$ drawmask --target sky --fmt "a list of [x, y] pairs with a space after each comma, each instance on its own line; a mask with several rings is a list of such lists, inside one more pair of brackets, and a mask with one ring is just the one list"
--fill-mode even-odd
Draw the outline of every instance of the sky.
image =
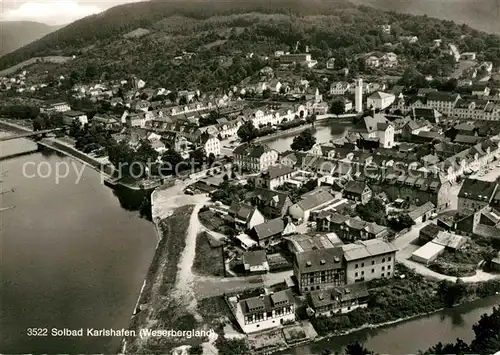
[[100, 1], [96, 0], [0, 0], [1, 21], [32, 21], [41, 22], [50, 25], [61, 25], [70, 23], [80, 18], [101, 12], [109, 8], [120, 4], [134, 2], [139, 0], [104, 0]]

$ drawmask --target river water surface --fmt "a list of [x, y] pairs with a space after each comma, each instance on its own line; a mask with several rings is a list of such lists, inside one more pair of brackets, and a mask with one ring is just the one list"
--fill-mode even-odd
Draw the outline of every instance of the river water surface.
[[[157, 240], [152, 224], [139, 217], [137, 212], [129, 211], [131, 196], [116, 193], [101, 184], [100, 175], [90, 168], [85, 168], [81, 181], [76, 184], [77, 172], [70, 170], [68, 176], [56, 184], [54, 176], [33, 178], [23, 176], [22, 168], [25, 163], [32, 162], [43, 167], [41, 172], [45, 174], [48, 165], [54, 169], [57, 164], [66, 163], [81, 169], [81, 165], [68, 158], [54, 154], [37, 152], [32, 154], [1, 161], [1, 205], [12, 209], [1, 212], [0, 309], [0, 353], [112, 353], [118, 350], [120, 339], [107, 337], [31, 337], [27, 335], [27, 328], [92, 328], [119, 329], [127, 327], [142, 284], [153, 255]], [[317, 354], [325, 348], [340, 352], [348, 343], [358, 340], [375, 352], [393, 354], [414, 353], [440, 341], [453, 341], [457, 336], [469, 341], [473, 336], [472, 326], [481, 315], [500, 303], [499, 296], [432, 315], [379, 329], [362, 331], [343, 337], [338, 337], [326, 342], [289, 350], [287, 354], [304, 355]], [[36, 148], [35, 143], [25, 140], [1, 142], [0, 155], [4, 156]], [[329, 141], [330, 127], [322, 127], [317, 130], [318, 141]], [[282, 151], [287, 149], [287, 140], [283, 139], [278, 142], [269, 142]], [[26, 171], [31, 175], [34, 171], [32, 167]]]
[[[65, 162], [80, 169], [82, 165], [68, 158], [50, 153], [36, 153], [0, 162], [3, 195], [0, 200], [3, 207], [11, 205], [12, 209], [1, 212], [0, 317], [0, 352], [8, 353], [48, 352], [114, 353], [118, 350], [120, 339], [101, 337], [96, 338], [84, 337], [67, 338], [47, 337], [31, 337], [27, 335], [27, 328], [97, 328], [116, 329], [127, 328], [132, 312], [156, 246], [157, 239], [152, 223], [138, 217], [138, 213], [125, 210], [112, 190], [102, 185], [100, 175], [90, 168], [85, 168], [80, 182], [76, 183], [77, 173], [73, 170], [56, 185], [54, 175], [44, 178], [33, 178], [23, 177], [22, 168], [24, 163], [31, 162], [41, 166], [42, 175], [46, 175], [49, 165], [53, 170], [56, 165]], [[0, 155], [4, 156], [36, 148], [35, 143], [25, 140], [1, 142]], [[26, 174], [34, 175], [34, 167], [29, 165]], [[128, 198], [120, 196], [122, 203]]]

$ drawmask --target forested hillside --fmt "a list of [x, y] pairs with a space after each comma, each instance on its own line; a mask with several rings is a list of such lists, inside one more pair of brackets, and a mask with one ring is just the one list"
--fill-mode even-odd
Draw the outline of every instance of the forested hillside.
[[146, 28], [151, 26], [158, 21], [173, 15], [179, 15], [197, 19], [205, 19], [216, 15], [220, 16], [252, 12], [267, 13], [288, 13], [300, 15], [323, 14], [328, 14], [341, 6], [348, 6], [348, 0], [223, 0], [219, 1], [209, 0], [160, 0], [127, 4], [114, 7], [102, 13], [84, 18], [73, 23], [58, 31], [54, 32], [31, 44], [0, 59], [0, 70], [35, 56], [67, 54], [94, 44], [99, 41], [110, 42], [118, 36], [139, 27]]
[[465, 23], [477, 29], [493, 33], [500, 34], [500, 0], [482, 0], [478, 1], [464, 0], [350, 0], [357, 4], [369, 5], [382, 10], [400, 12], [418, 15], [425, 15], [441, 19], [452, 20], [458, 23]]
[[[474, 51], [480, 53], [478, 60], [492, 61], [496, 66], [500, 66], [500, 38], [448, 21], [443, 21], [427, 17], [384, 12], [370, 7], [358, 7], [341, 0], [330, 1], [292, 0], [259, 0], [250, 2], [245, 0], [224, 1], [168, 2], [162, 1], [118, 6], [98, 15], [80, 20], [38, 41], [0, 59], [0, 69], [29, 57], [55, 54], [76, 55], [76, 59], [51, 71], [50, 76], [65, 75], [74, 83], [95, 81], [102, 78], [115, 79], [129, 78], [134, 75], [146, 81], [148, 85], [182, 89], [195, 88], [202, 90], [226, 89], [255, 73], [268, 63], [266, 56], [272, 57], [275, 50], [289, 50], [299, 42], [299, 51], [308, 46], [313, 57], [321, 63], [330, 57], [336, 58], [335, 67], [349, 67], [352, 76], [364, 65], [357, 56], [375, 51], [380, 53], [392, 51], [404, 58], [402, 66], [416, 68], [424, 75], [445, 76], [453, 69], [440, 50], [431, 48], [433, 39], [442, 38], [444, 48], [453, 41], [461, 51]], [[397, 43], [402, 35], [418, 36], [418, 43], [388, 47], [386, 43]], [[150, 32], [139, 38], [125, 38], [123, 35], [140, 27]], [[315, 83], [321, 80], [314, 72], [308, 71], [299, 73]], [[379, 25], [389, 23], [393, 26], [391, 34], [383, 34]], [[186, 51], [194, 55], [183, 56]]]

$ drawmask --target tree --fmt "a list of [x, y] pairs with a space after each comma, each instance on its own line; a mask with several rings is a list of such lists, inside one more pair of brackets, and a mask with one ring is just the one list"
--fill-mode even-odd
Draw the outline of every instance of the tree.
[[386, 208], [384, 203], [381, 199], [377, 198], [371, 198], [365, 205], [361, 204], [356, 206], [356, 211], [363, 220], [370, 222], [374, 222], [380, 225], [385, 225]]
[[173, 149], [168, 149], [168, 150], [164, 152], [161, 158], [161, 159], [163, 163], [161, 169], [162, 167], [162, 174], [167, 175], [172, 175], [179, 171], [178, 167], [180, 167], [178, 164], [182, 162], [183, 160], [182, 156], [177, 152]]
[[397, 216], [397, 217], [390, 220], [390, 226], [394, 229], [398, 231], [400, 231], [406, 228], [409, 228], [415, 224], [415, 221], [407, 214], [401, 214]]
[[456, 303], [460, 301], [464, 295], [466, 291], [466, 287], [462, 280], [458, 278], [456, 282], [454, 283], [450, 281], [446, 280], [442, 280], [439, 284], [438, 288], [438, 292], [443, 302], [446, 307], [453, 307]]
[[307, 123], [313, 124], [312, 125], [314, 128], [314, 124], [317, 118], [317, 117], [315, 113], [314, 113], [310, 115], [306, 118]]
[[179, 105], [186, 105], [188, 102], [187, 97], [185, 96], [181, 96], [179, 99]]
[[189, 348], [189, 355], [202, 355], [203, 353], [203, 347], [201, 345], [197, 344], [198, 345], [194, 345]]
[[316, 138], [313, 134], [312, 130], [308, 129], [307, 129], [294, 138], [291, 147], [292, 150], [303, 151], [307, 151], [311, 149], [314, 145], [316, 142]]
[[475, 334], [475, 338], [471, 343], [472, 352], [482, 354], [493, 354], [500, 349], [500, 308], [494, 307], [492, 313], [488, 315], [487, 314], [483, 314], [478, 322], [472, 327]]
[[357, 342], [356, 343], [350, 344], [345, 348], [345, 354], [348, 355], [367, 355], [374, 354], [374, 352], [367, 349], [361, 344]]
[[238, 129], [237, 134], [243, 142], [249, 142], [254, 139], [258, 135], [258, 131], [255, 127], [251, 121], [247, 121]]
[[201, 167], [205, 161], [206, 155], [204, 148], [198, 148], [190, 153], [190, 159], [194, 167], [195, 166], [199, 166]]
[[470, 349], [469, 345], [462, 340], [458, 338], [456, 343], [450, 343], [444, 344], [440, 342], [434, 346], [428, 349], [424, 354], [440, 355], [455, 354], [459, 355], [469, 353]]
[[331, 105], [330, 110], [331, 113], [337, 115], [343, 114], [345, 111], [345, 104], [343, 100], [334, 100]]
[[149, 162], [154, 162], [158, 158], [159, 154], [152, 146], [150, 142], [147, 140], [143, 140], [140, 144], [135, 153], [135, 157], [137, 161], [146, 164]]
[[168, 93], [167, 98], [172, 102], [176, 102], [178, 98], [178, 93], [175, 91], [171, 91], [173, 92]]
[[83, 134], [82, 126], [78, 120], [79, 119], [74, 119], [71, 123], [69, 131], [69, 135], [77, 139], [81, 137]]
[[271, 97], [271, 90], [269, 88], [265, 88], [267, 89], [264, 89], [262, 93], [262, 97], [263, 99], [267, 99]]
[[110, 145], [108, 149], [108, 154], [109, 160], [115, 167], [119, 172], [121, 176], [129, 176], [133, 173], [131, 169], [131, 165], [134, 161], [135, 156], [134, 152], [127, 142], [123, 141], [122, 142], [115, 144]]

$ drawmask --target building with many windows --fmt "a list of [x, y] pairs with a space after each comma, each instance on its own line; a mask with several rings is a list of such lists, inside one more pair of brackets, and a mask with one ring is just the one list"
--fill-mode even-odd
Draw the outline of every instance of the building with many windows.
[[297, 280], [299, 291], [302, 293], [314, 290], [322, 290], [337, 286], [341, 286], [345, 284], [345, 272], [343, 256], [343, 251], [341, 247], [336, 247], [325, 249], [317, 249], [300, 252], [295, 254], [294, 263], [294, 274]]
[[399, 250], [392, 244], [380, 239], [370, 239], [372, 240], [359, 241], [355, 244], [349, 244], [342, 246], [346, 271], [346, 283], [348, 284], [372, 280], [372, 279], [393, 277], [396, 251]]
[[365, 283], [359, 283], [355, 284], [347, 285], [324, 290], [312, 291], [309, 295], [308, 303], [314, 311], [315, 315], [331, 316], [337, 314], [347, 313], [358, 308], [366, 308], [368, 304], [368, 300], [369, 294], [368, 289]]
[[278, 158], [278, 151], [271, 149], [266, 145], [255, 145], [244, 143], [236, 148], [233, 152], [234, 163], [242, 168], [247, 169], [251, 171], [264, 171], [277, 162]]
[[[234, 315], [240, 326], [245, 333], [251, 333], [276, 327], [285, 323], [295, 321], [295, 308], [293, 296], [290, 290], [284, 290], [278, 292], [240, 300], [237, 301], [234, 311]], [[231, 302], [231, 297], [229, 301]]]

